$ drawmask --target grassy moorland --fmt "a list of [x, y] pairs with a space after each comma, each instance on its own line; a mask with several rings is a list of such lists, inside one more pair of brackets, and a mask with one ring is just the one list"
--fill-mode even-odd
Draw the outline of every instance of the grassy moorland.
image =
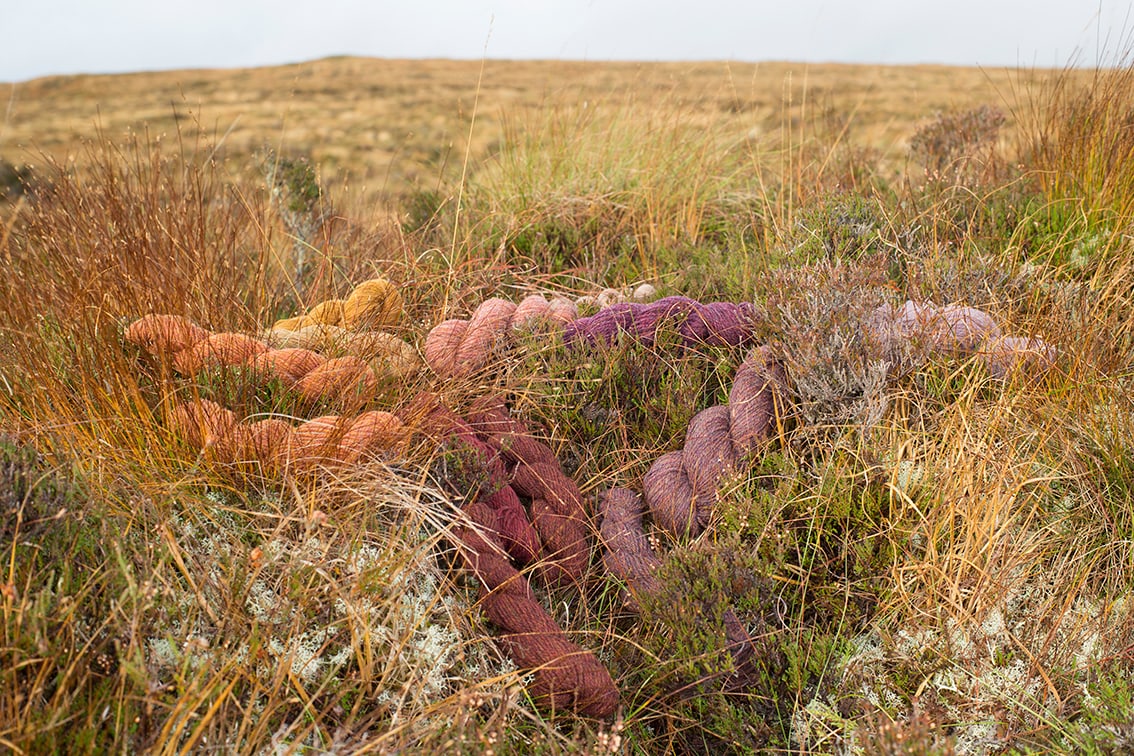
[[[1130, 232], [1134, 208], [1134, 77], [1129, 68], [1061, 73], [848, 67], [390, 62], [345, 59], [266, 70], [56, 78], [0, 87], [9, 109], [0, 134], [0, 159], [29, 169], [0, 206], [0, 323], [0, 747], [16, 752], [889, 753], [1112, 753], [1134, 748], [1134, 401], [1134, 270]], [[405, 301], [396, 333], [419, 347], [430, 327], [491, 297], [550, 291], [574, 296], [648, 280], [664, 294], [755, 303], [759, 334], [785, 364], [793, 410], [767, 452], [724, 482], [710, 529], [690, 542], [656, 538], [665, 556], [660, 595], [629, 615], [596, 553], [582, 592], [536, 590], [567, 634], [605, 663], [621, 691], [621, 711], [609, 722], [538, 709], [477, 605], [478, 586], [456, 558], [450, 532], [470, 494], [445, 451], [420, 436], [398, 454], [313, 475], [276, 475], [223, 465], [170, 430], [169, 398], [205, 395], [249, 416], [300, 411], [279, 386], [264, 391], [237, 369], [178, 378], [123, 339], [124, 328], [145, 312], [184, 314], [209, 329], [251, 332], [380, 275], [397, 284]], [[503, 343], [491, 369], [454, 381], [425, 371], [380, 385], [371, 406], [400, 412], [425, 390], [460, 412], [482, 396], [499, 395], [550, 444], [588, 498], [615, 484], [637, 489], [652, 460], [680, 446], [692, 415], [723, 400], [743, 353], [629, 344], [579, 353], [546, 334]], [[1041, 336], [1060, 350], [1054, 370], [994, 380], [977, 360], [925, 353], [882, 364], [865, 349], [861, 323], [877, 305], [913, 299], [982, 307], [1009, 333]], [[731, 659], [713, 622], [726, 599], [759, 643], [758, 675], [739, 692], [712, 682]]]

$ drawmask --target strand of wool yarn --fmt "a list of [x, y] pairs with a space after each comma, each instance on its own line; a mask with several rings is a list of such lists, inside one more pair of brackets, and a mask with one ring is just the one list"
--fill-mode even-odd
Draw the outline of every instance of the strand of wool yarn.
[[484, 470], [485, 479], [479, 483], [475, 498], [496, 513], [496, 534], [503, 543], [508, 554], [521, 565], [534, 564], [543, 549], [539, 535], [531, 523], [517, 493], [509, 484], [509, 474], [504, 460], [491, 446], [484, 442], [468, 422], [443, 404], [435, 395], [424, 392], [416, 396], [401, 414], [412, 427], [445, 443], [447, 447], [461, 449], [472, 455], [478, 467]]
[[[656, 572], [661, 563], [642, 528], [642, 515], [648, 505], [655, 523], [675, 535], [698, 533], [707, 525], [717, 498], [717, 488], [721, 479], [768, 443], [785, 411], [786, 393], [784, 372], [768, 347], [754, 349], [737, 369], [727, 406], [721, 404], [699, 412], [689, 424], [684, 448], [661, 456], [643, 478], [644, 499], [627, 488], [608, 489], [600, 498], [601, 538], [604, 547], [603, 562], [607, 571], [624, 581], [630, 589], [628, 606], [637, 611], [642, 597], [657, 595], [661, 588]], [[741, 685], [746, 678], [753, 651], [751, 640], [741, 621], [730, 608], [722, 618], [727, 648], [735, 663], [732, 684]]]
[[1026, 368], [1041, 372], [1049, 370], [1054, 364], [1058, 354], [1055, 347], [1036, 337], [1005, 336], [996, 322], [989, 314], [979, 309], [960, 305], [937, 306], [930, 302], [917, 303], [911, 300], [896, 308], [889, 304], [882, 305], [874, 310], [865, 325], [866, 333], [876, 346], [887, 351], [897, 346], [911, 346], [926, 351], [958, 356], [978, 355], [992, 377], [1003, 379]]
[[544, 578], [552, 585], [579, 585], [589, 561], [588, 533], [590, 520], [583, 503], [582, 495], [573, 480], [566, 475], [550, 447], [533, 437], [522, 423], [511, 418], [503, 401], [494, 399], [479, 402], [470, 418], [470, 423], [487, 445], [507, 462], [511, 488], [530, 501], [529, 508], [532, 524], [539, 535], [543, 547], [539, 567]]
[[[414, 425], [443, 439], [458, 439], [461, 445], [475, 452], [487, 469], [489, 495], [484, 491], [464, 509], [472, 524], [455, 527], [453, 532], [465, 562], [483, 584], [481, 604], [487, 617], [504, 632], [500, 639], [518, 666], [533, 670], [534, 678], [530, 690], [540, 706], [553, 709], [572, 709], [589, 716], [610, 717], [618, 707], [619, 693], [608, 671], [594, 655], [572, 642], [538, 601], [524, 575], [515, 568], [506, 554], [523, 563], [536, 555], [521, 559], [515, 552], [514, 516], [508, 508], [514, 505], [524, 512], [513, 487], [501, 482], [509, 477], [502, 456], [492, 442], [486, 442], [470, 425], [431, 396], [422, 394], [412, 403], [406, 414], [414, 417]], [[502, 433], [500, 418], [493, 407], [484, 411], [480, 420]], [[544, 545], [537, 534], [534, 552], [542, 554]], [[555, 541], [552, 537], [551, 556], [557, 556]], [[500, 498], [500, 491], [512, 492]]]
[[786, 380], [783, 369], [767, 346], [752, 351], [737, 369], [727, 405], [709, 407], [695, 415], [688, 426], [684, 446], [681, 450], [668, 452], [655, 461], [643, 479], [643, 494], [656, 523], [674, 535], [697, 535], [708, 523], [717, 498], [717, 489], [722, 476], [736, 468], [740, 462], [763, 446], [773, 432], [787, 405]]
[[614, 714], [619, 705], [619, 692], [607, 669], [593, 654], [572, 642], [538, 601], [526, 579], [500, 553], [500, 547], [492, 542], [490, 534], [494, 531], [494, 514], [490, 507], [475, 501], [464, 510], [480, 529], [464, 526], [455, 528], [454, 533], [466, 563], [483, 584], [481, 605], [487, 617], [504, 631], [500, 638], [518, 667], [534, 670], [534, 679], [529, 689], [538, 704], [551, 710], [573, 710], [588, 716], [607, 718]]
[[427, 336], [424, 349], [425, 361], [437, 375], [446, 378], [466, 377], [487, 365], [495, 346], [514, 329], [531, 326], [538, 322], [546, 322], [554, 327], [565, 325], [577, 317], [576, 305], [565, 298], [556, 297], [549, 299], [534, 293], [522, 300], [518, 305], [501, 298], [492, 298], [484, 301], [475, 309], [469, 319], [449, 319], [435, 326]]
[[[588, 344], [612, 342], [620, 332], [648, 344], [655, 342], [659, 328], [670, 326], [685, 345], [738, 346], [751, 342], [757, 320], [755, 306], [750, 303], [715, 302], [704, 304], [682, 296], [671, 296], [650, 303], [624, 302], [613, 304], [588, 317], [578, 318], [576, 306], [564, 298], [549, 299], [532, 294], [517, 305], [500, 298], [492, 298], [479, 305], [468, 320], [452, 319], [444, 321], [433, 328], [427, 337], [424, 350], [426, 363], [441, 377], [465, 377], [484, 367], [500, 341], [515, 329], [542, 321], [563, 329], [565, 343], [581, 342]], [[648, 296], [654, 293], [653, 287], [649, 287]]]
[[[658, 595], [662, 587], [656, 575], [662, 561], [653, 549], [643, 529], [642, 520], [645, 506], [640, 496], [630, 489], [617, 487], [605, 491], [600, 495], [599, 506], [601, 521], [600, 537], [604, 546], [603, 565], [607, 571], [625, 582], [629, 588], [626, 605], [633, 612], [640, 612], [640, 600], [645, 597]], [[744, 624], [731, 608], [722, 616], [727, 648], [734, 661], [734, 675], [737, 680], [743, 680], [747, 672], [746, 666], [752, 656], [753, 646]]]
[[190, 446], [202, 451], [219, 464], [256, 468], [268, 476], [288, 471], [302, 472], [324, 467], [356, 464], [404, 445], [409, 440], [409, 430], [397, 416], [381, 410], [372, 410], [353, 416], [325, 415], [294, 425], [278, 417], [270, 417], [258, 420], [239, 420], [233, 412], [210, 400], [201, 399], [173, 405], [169, 411], [168, 426]]
[[[396, 287], [385, 279], [372, 279], [357, 285], [345, 299], [333, 299], [318, 303], [303, 315], [280, 320], [262, 334], [264, 342], [273, 348], [301, 348], [341, 356], [348, 355], [361, 356], [369, 361], [378, 373], [391, 373], [397, 376], [407, 375], [419, 369], [420, 359], [412, 346], [396, 336], [379, 329], [394, 326], [402, 315], [403, 299]], [[380, 359], [381, 365], [373, 364]]]
[[402, 376], [415, 369], [416, 354], [411, 360], [412, 347], [391, 336], [400, 346], [390, 348], [368, 361], [354, 354], [328, 358], [312, 350], [300, 347], [273, 348], [262, 341], [240, 333], [211, 333], [182, 316], [151, 314], [138, 319], [125, 330], [125, 339], [161, 359], [168, 359], [176, 371], [184, 375], [195, 375], [205, 369], [232, 366], [246, 366], [263, 382], [275, 377], [309, 403], [325, 400], [344, 402], [351, 400], [368, 401], [378, 392], [380, 376]]
[[671, 327], [686, 346], [701, 344], [713, 346], [741, 346], [752, 340], [757, 319], [755, 305], [747, 303], [715, 302], [704, 304], [683, 296], [669, 296], [647, 304], [635, 303], [621, 303], [612, 305], [591, 316], [577, 319], [566, 327], [564, 334], [565, 343], [581, 342], [586, 344], [611, 343], [622, 333], [649, 345], [654, 344], [659, 328]]

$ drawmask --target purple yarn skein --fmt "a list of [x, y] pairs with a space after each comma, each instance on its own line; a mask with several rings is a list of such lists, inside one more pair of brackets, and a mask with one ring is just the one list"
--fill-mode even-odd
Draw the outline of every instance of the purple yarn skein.
[[580, 340], [589, 344], [613, 342], [619, 333], [626, 333], [648, 345], [655, 343], [658, 328], [664, 323], [671, 323], [684, 345], [737, 346], [745, 344], [753, 337], [754, 306], [750, 303], [715, 302], [704, 304], [683, 296], [670, 296], [651, 303], [623, 303], [612, 305], [591, 316], [578, 319], [567, 325], [564, 334], [565, 343], [570, 344]]

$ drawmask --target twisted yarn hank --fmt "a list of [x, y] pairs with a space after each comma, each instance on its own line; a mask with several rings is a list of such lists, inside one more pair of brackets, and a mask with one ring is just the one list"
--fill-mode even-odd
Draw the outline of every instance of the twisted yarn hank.
[[379, 278], [365, 281], [356, 286], [345, 299], [332, 299], [321, 302], [311, 307], [306, 314], [277, 321], [271, 330], [294, 331], [310, 326], [327, 325], [338, 326], [350, 331], [375, 330], [395, 325], [400, 318], [403, 308], [403, 299], [397, 288], [388, 280]]
[[508, 462], [512, 489], [530, 500], [531, 521], [543, 545], [540, 568], [545, 578], [553, 585], [577, 584], [582, 579], [589, 560], [587, 537], [589, 519], [578, 487], [564, 472], [550, 447], [531, 436], [523, 424], [511, 418], [501, 401], [482, 402], [470, 420], [484, 442]]
[[[630, 590], [626, 606], [632, 611], [639, 612], [641, 598], [658, 595], [663, 588], [656, 574], [662, 563], [644, 532], [642, 521], [644, 506], [642, 499], [637, 493], [625, 488], [613, 488], [601, 493], [599, 505], [602, 523], [600, 537], [604, 545], [603, 564], [607, 571], [625, 582]], [[752, 656], [752, 643], [744, 624], [732, 609], [727, 609], [722, 617], [727, 647], [734, 661], [737, 677], [744, 677], [745, 665]]]
[[[737, 370], [727, 406], [718, 405], [699, 412], [689, 424], [684, 449], [665, 454], [654, 463], [643, 479], [643, 495], [656, 523], [673, 534], [697, 534], [708, 524], [717, 498], [717, 488], [722, 478], [769, 441], [784, 411], [786, 396], [784, 372], [768, 347], [753, 350]], [[613, 488], [600, 496], [601, 538], [604, 547], [603, 562], [608, 572], [623, 580], [630, 587], [629, 607], [637, 611], [641, 597], [658, 595], [662, 587], [655, 573], [661, 564], [642, 528], [643, 498], [627, 488]], [[725, 638], [736, 669], [734, 683], [743, 680], [754, 650], [745, 626], [730, 608], [723, 616]]]
[[[264, 342], [240, 333], [211, 333], [181, 316], [150, 314], [138, 319], [125, 330], [124, 338], [156, 357], [170, 360], [175, 370], [184, 375], [194, 375], [209, 367], [246, 366], [263, 381], [277, 378], [309, 403], [325, 400], [343, 402], [353, 399], [369, 401], [379, 389], [379, 375], [402, 375], [414, 367], [401, 349], [368, 362], [360, 357], [349, 355], [329, 359], [314, 351], [299, 347], [274, 349]], [[389, 337], [399, 342], [412, 351], [410, 347], [394, 337]]]
[[581, 341], [588, 344], [613, 342], [619, 333], [624, 333], [651, 346], [655, 342], [659, 328], [666, 325], [671, 326], [686, 346], [701, 344], [712, 346], [740, 346], [752, 340], [756, 314], [755, 306], [750, 303], [715, 302], [704, 304], [683, 296], [669, 296], [648, 304], [622, 303], [612, 305], [591, 316], [577, 319], [565, 328], [564, 339], [566, 343]]
[[584, 715], [603, 718], [613, 715], [619, 704], [619, 693], [608, 671], [596, 657], [570, 640], [550, 615], [539, 603], [526, 579], [499, 552], [499, 547], [491, 542], [495, 515], [489, 507], [478, 501], [466, 507], [466, 513], [482, 530], [462, 526], [453, 529], [465, 561], [483, 584], [481, 606], [489, 619], [506, 632], [500, 638], [519, 667], [534, 669], [534, 680], [529, 691], [544, 708], [575, 710]]
[[761, 347], [752, 351], [738, 368], [729, 396], [729, 405], [719, 405], [702, 410], [690, 421], [683, 449], [666, 453], [655, 462], [643, 478], [643, 494], [656, 523], [674, 535], [697, 535], [708, 523], [717, 498], [717, 488], [723, 476], [734, 469], [738, 463], [761, 447], [769, 438], [786, 405], [785, 377], [782, 366], [774, 359], [769, 347]]
[[502, 298], [491, 298], [481, 303], [468, 319], [449, 319], [435, 326], [427, 336], [424, 349], [425, 360], [437, 375], [448, 378], [468, 376], [486, 365], [497, 342], [514, 329], [531, 325], [538, 321], [544, 321], [555, 327], [571, 322], [578, 316], [574, 303], [564, 298], [547, 299], [537, 293], [527, 297], [517, 305]]
[[435, 395], [423, 393], [416, 396], [403, 413], [413, 427], [424, 433], [444, 442], [450, 447], [462, 447], [474, 457], [477, 463], [484, 471], [486, 478], [477, 492], [477, 500], [490, 508], [496, 518], [494, 532], [510, 556], [523, 566], [532, 563], [539, 557], [542, 547], [539, 535], [530, 522], [518, 495], [508, 483], [508, 471], [504, 460], [476, 432], [468, 422], [443, 404]]
[[287, 471], [306, 471], [322, 466], [349, 465], [398, 448], [408, 441], [409, 431], [398, 417], [389, 412], [374, 410], [351, 417], [332, 415], [318, 417], [294, 426], [280, 418], [267, 418], [255, 421], [239, 420], [233, 412], [210, 400], [203, 399], [174, 405], [169, 412], [169, 427], [192, 447], [199, 449], [219, 464], [240, 466], [255, 465], [267, 475]]
[[953, 304], [942, 306], [909, 300], [897, 309], [887, 303], [875, 309], [865, 324], [866, 334], [879, 346], [886, 348], [896, 344], [911, 344], [928, 352], [959, 356], [978, 355], [992, 377], [1003, 379], [1025, 367], [1030, 367], [1043, 372], [1053, 367], [1058, 351], [1041, 339], [1002, 335], [1000, 327], [989, 314], [976, 308]]
[[513, 330], [540, 321], [563, 329], [565, 343], [611, 343], [620, 332], [650, 345], [655, 342], [659, 328], [671, 326], [685, 345], [738, 346], [750, 342], [757, 314], [751, 303], [716, 302], [704, 304], [683, 296], [671, 296], [647, 304], [622, 302], [610, 305], [591, 317], [577, 318], [577, 307], [568, 300], [560, 298], [548, 300], [539, 295], [531, 295], [517, 305], [500, 298], [492, 298], [479, 305], [468, 320], [454, 319], [444, 321], [433, 328], [427, 338], [424, 351], [426, 362], [441, 377], [466, 377], [487, 365], [498, 342]]
[[[558, 480], [549, 468], [559, 467], [546, 459], [549, 450], [508, 417], [500, 403], [485, 404], [470, 424], [431, 397], [423, 395], [414, 410], [415, 424], [428, 428], [441, 437], [457, 438], [480, 457], [486, 466], [491, 484], [501, 486], [490, 493], [483, 492], [464, 509], [472, 524], [453, 528], [463, 559], [483, 584], [482, 605], [488, 618], [505, 632], [500, 639], [518, 665], [535, 671], [531, 692], [542, 706], [557, 709], [574, 709], [589, 716], [608, 717], [618, 708], [619, 694], [607, 670], [594, 655], [571, 641], [537, 600], [527, 580], [503, 554], [507, 553], [521, 563], [525, 561], [516, 551], [517, 536], [514, 506], [524, 513], [514, 485], [526, 495], [546, 497], [544, 506], [531, 499], [535, 523], [536, 553], [547, 558], [551, 569], [543, 573], [552, 581], [577, 582], [586, 566], [586, 547], [584, 539], [573, 540], [569, 528], [574, 519], [573, 506], [582, 507], [578, 497], [553, 498], [547, 484], [559, 485], [568, 478], [558, 469]], [[512, 462], [512, 485], [502, 482], [510, 476], [504, 461]], [[530, 543], [522, 551], [531, 551]]]

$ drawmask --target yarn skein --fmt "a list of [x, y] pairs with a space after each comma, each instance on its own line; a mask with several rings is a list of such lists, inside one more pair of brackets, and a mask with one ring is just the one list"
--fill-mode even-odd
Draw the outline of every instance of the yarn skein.
[[398, 448], [408, 441], [410, 431], [398, 417], [389, 412], [374, 410], [347, 417], [335, 415], [320, 416], [294, 426], [280, 418], [267, 418], [259, 420], [238, 420], [233, 412], [209, 399], [174, 404], [169, 410], [168, 423], [172, 431], [192, 447], [197, 448], [219, 464], [238, 466], [256, 466], [267, 475], [287, 471], [305, 471], [324, 466], [350, 465]]
[[484, 301], [474, 310], [469, 319], [449, 319], [435, 326], [426, 338], [424, 349], [425, 360], [437, 375], [447, 378], [465, 377], [485, 366], [498, 342], [515, 329], [531, 326], [542, 321], [554, 326], [561, 326], [575, 319], [577, 312], [574, 303], [562, 298], [549, 299], [534, 293], [521, 301], [518, 305], [501, 298], [492, 298]]
[[674, 330], [684, 345], [741, 346], [752, 341], [757, 320], [755, 306], [750, 303], [715, 302], [704, 304], [683, 296], [669, 296], [648, 304], [622, 303], [612, 305], [591, 316], [577, 319], [564, 330], [564, 343], [582, 342], [587, 344], [612, 343], [619, 334], [625, 334], [648, 345], [655, 343], [659, 329], [668, 326]]
[[272, 330], [295, 331], [311, 326], [335, 326], [354, 331], [363, 330], [377, 330], [395, 325], [400, 318], [403, 308], [403, 299], [397, 288], [386, 279], [372, 279], [360, 283], [343, 299], [332, 299], [321, 302], [309, 308], [306, 314], [279, 320], [273, 325]]
[[752, 454], [768, 440], [786, 406], [786, 378], [781, 365], [773, 357], [768, 346], [754, 349], [738, 368], [729, 396], [729, 403], [708, 408], [695, 415], [688, 427], [683, 449], [662, 455], [643, 477], [643, 495], [656, 523], [674, 535], [696, 535], [707, 526], [717, 499], [717, 487], [723, 476], [736, 468], [738, 462]]
[[[415, 424], [442, 438], [456, 439], [478, 456], [486, 467], [488, 482], [464, 510], [471, 523], [458, 525], [452, 530], [464, 562], [482, 583], [481, 607], [491, 622], [503, 630], [500, 640], [518, 666], [534, 670], [530, 691], [541, 707], [553, 709], [571, 709], [592, 717], [610, 717], [617, 709], [620, 695], [608, 671], [594, 655], [572, 642], [538, 601], [527, 580], [505, 555], [521, 563], [531, 550], [530, 541], [517, 550], [517, 543], [529, 539], [516, 536], [516, 507], [524, 511], [513, 485], [527, 473], [515, 471], [526, 469], [537, 482], [528, 481], [519, 485], [526, 495], [550, 496], [542, 486], [550, 480], [559, 485], [550, 468], [559, 466], [543, 460], [543, 447], [506, 416], [500, 404], [483, 406], [475, 422], [466, 422], [431, 396], [420, 395], [410, 410]], [[550, 580], [577, 582], [585, 567], [586, 551], [583, 543], [583, 564], [575, 564], [572, 540], [563, 541], [553, 532], [565, 520], [563, 502], [547, 502], [542, 513], [533, 497], [537, 556], [553, 567], [544, 573]], [[509, 472], [505, 458], [511, 458], [516, 468]]]
[[659, 328], [671, 327], [684, 345], [739, 346], [751, 342], [756, 319], [755, 306], [750, 303], [715, 302], [704, 304], [682, 296], [667, 297], [647, 304], [623, 302], [613, 304], [588, 317], [578, 318], [576, 306], [564, 298], [548, 300], [539, 295], [531, 295], [517, 305], [500, 298], [490, 298], [477, 307], [468, 320], [450, 319], [435, 326], [427, 336], [424, 350], [426, 362], [439, 377], [466, 377], [487, 365], [496, 347], [513, 330], [543, 322], [554, 328], [562, 328], [564, 343], [589, 345], [611, 342], [622, 332], [648, 345], [655, 343]]
[[276, 377], [286, 386], [294, 390], [309, 404], [324, 400], [343, 402], [353, 399], [368, 401], [379, 389], [379, 376], [401, 376], [416, 368], [416, 354], [411, 361], [412, 347], [393, 336], [389, 337], [402, 346], [375, 357], [369, 362], [355, 355], [328, 358], [312, 350], [299, 347], [273, 348], [262, 341], [240, 333], [211, 333], [180, 316], [152, 314], [138, 319], [125, 329], [124, 338], [156, 357], [169, 360], [176, 371], [184, 375], [194, 375], [208, 368], [238, 366], [246, 366], [264, 382]]
[[930, 302], [918, 303], [911, 300], [896, 308], [889, 304], [882, 305], [874, 310], [865, 325], [865, 332], [874, 345], [884, 350], [897, 346], [911, 346], [924, 352], [958, 356], [977, 355], [993, 378], [1005, 379], [1025, 368], [1030, 368], [1041, 373], [1052, 368], [1058, 355], [1056, 348], [1036, 337], [1005, 336], [991, 315], [979, 309], [955, 304], [938, 307]]
[[550, 584], [562, 586], [580, 583], [590, 558], [587, 537], [589, 519], [578, 487], [564, 472], [550, 447], [533, 437], [522, 423], [511, 418], [503, 403], [497, 400], [481, 401], [470, 421], [484, 442], [507, 462], [511, 486], [519, 495], [528, 499], [532, 523], [543, 545], [542, 556], [539, 566], [544, 577]]
[[[642, 518], [647, 505], [656, 524], [675, 535], [696, 535], [709, 523], [721, 479], [769, 442], [787, 406], [784, 371], [767, 346], [754, 349], [739, 367], [726, 405], [713, 406], [699, 413], [691, 420], [683, 449], [662, 455], [651, 467], [642, 480], [644, 498], [627, 488], [613, 488], [600, 496], [601, 538], [603, 545], [603, 563], [608, 572], [624, 581], [629, 589], [628, 606], [637, 612], [643, 597], [656, 596], [662, 588], [656, 574], [661, 562], [643, 531]], [[733, 684], [743, 682], [754, 648], [743, 623], [730, 608], [722, 617], [727, 647], [735, 665]]]

